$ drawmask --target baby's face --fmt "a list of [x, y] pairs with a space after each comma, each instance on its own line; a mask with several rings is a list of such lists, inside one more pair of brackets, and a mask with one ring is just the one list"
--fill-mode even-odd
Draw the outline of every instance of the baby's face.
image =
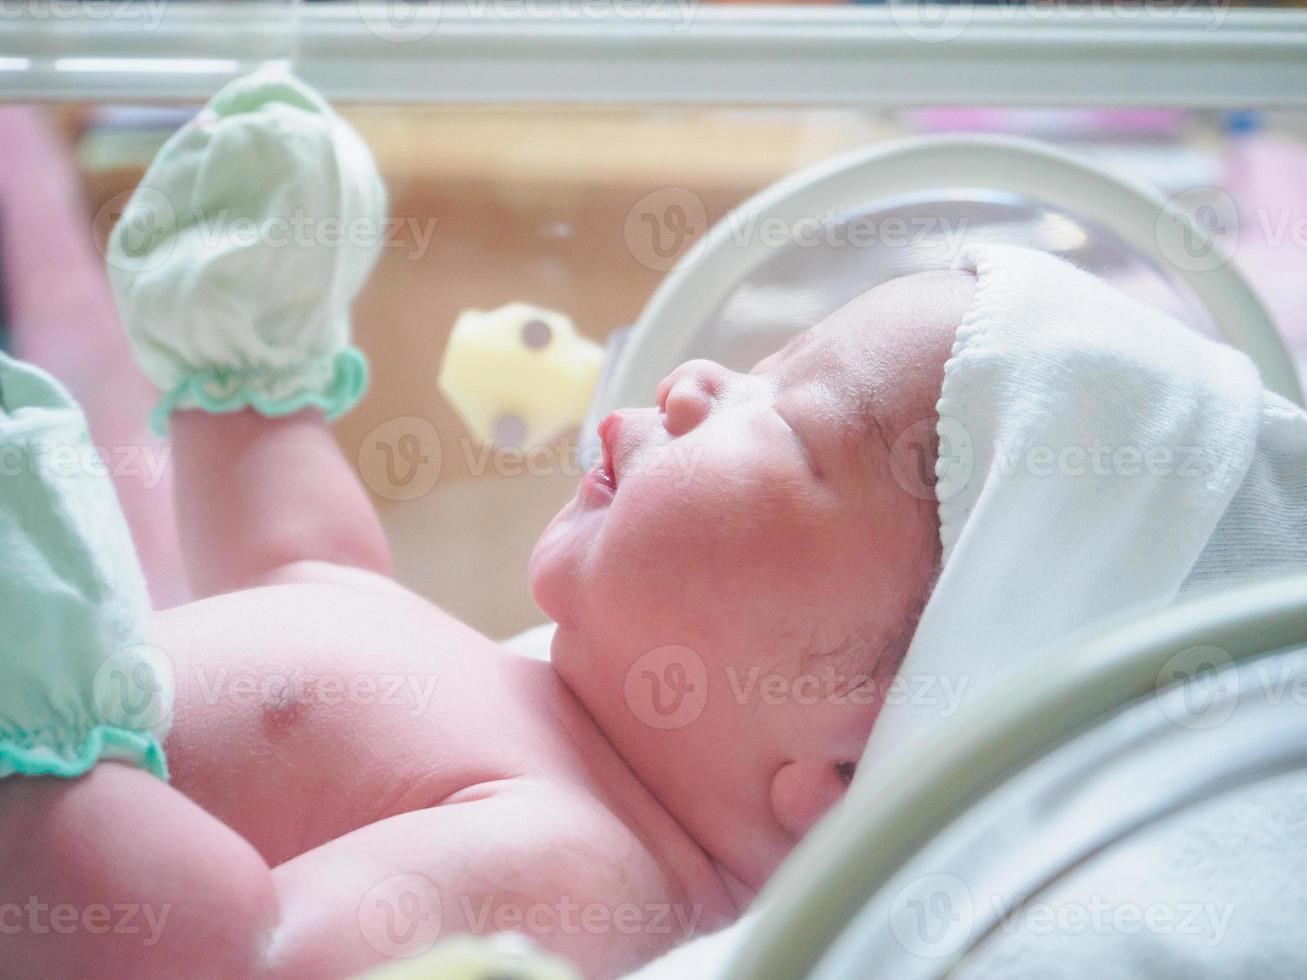
[[871, 728], [884, 687], [897, 665], [939, 559], [936, 507], [919, 474], [933, 465], [934, 406], [953, 333], [970, 294], [970, 276], [934, 274], [897, 280], [865, 294], [743, 375], [702, 359], [679, 366], [658, 387], [655, 407], [614, 412], [600, 427], [605, 457], [543, 534], [532, 560], [532, 584], [538, 603], [559, 625], [552, 653], [555, 667], [648, 787], [711, 855], [751, 888], [761, 884], [810, 824], [841, 795]]

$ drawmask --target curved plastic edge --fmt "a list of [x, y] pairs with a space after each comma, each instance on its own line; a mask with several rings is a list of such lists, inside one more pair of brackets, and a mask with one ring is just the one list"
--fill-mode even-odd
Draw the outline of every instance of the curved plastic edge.
[[1226, 340], [1252, 357], [1267, 387], [1300, 405], [1304, 395], [1292, 362], [1268, 312], [1238, 268], [1223, 254], [1216, 268], [1194, 270], [1179, 267], [1167, 257], [1158, 237], [1158, 227], [1174, 221], [1203, 237], [1187, 215], [1157, 191], [1094, 166], [1050, 145], [1024, 139], [984, 135], [950, 135], [909, 138], [850, 152], [790, 175], [741, 204], [697, 242], [662, 282], [633, 329], [611, 381], [599, 395], [599, 412], [649, 400], [663, 373], [680, 361], [700, 325], [718, 308], [732, 288], [771, 254], [772, 248], [758, 236], [742, 245], [732, 233], [732, 218], [743, 212], [757, 218], [759, 224], [774, 219], [784, 221], [855, 208], [871, 198], [917, 193], [950, 186], [977, 187], [1025, 195], [1096, 220], [1185, 283], [1209, 311]]
[[[749, 939], [722, 975], [730, 980], [805, 976], [867, 898], [891, 878], [908, 859], [979, 798], [1006, 780], [1014, 772], [1094, 722], [1156, 691], [1160, 671], [1177, 651], [1201, 644], [1216, 644], [1238, 662], [1307, 641], [1307, 575], [1297, 575], [1202, 595], [1068, 645], [1056, 658], [1059, 671], [1031, 670], [947, 728], [905, 750], [902, 756], [876, 769], [874, 779], [855, 782], [847, 799], [824, 819], [765, 888], [757, 907], [762, 910]], [[893, 794], [876, 793], [884, 785], [897, 787]]]

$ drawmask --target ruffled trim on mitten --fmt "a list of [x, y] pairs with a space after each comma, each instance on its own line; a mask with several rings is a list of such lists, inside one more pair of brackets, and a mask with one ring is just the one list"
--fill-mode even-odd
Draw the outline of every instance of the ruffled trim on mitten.
[[40, 739], [20, 732], [0, 734], [0, 778], [13, 775], [71, 778], [82, 775], [101, 761], [110, 759], [132, 763], [166, 781], [169, 777], [165, 754], [162, 746], [154, 735], [145, 731], [135, 731], [109, 725], [96, 725], [82, 734], [64, 733], [52, 736], [46, 732]]
[[[211, 368], [191, 374], [162, 398], [150, 416], [150, 427], [160, 436], [167, 435], [171, 413], [180, 408], [197, 408], [216, 414], [235, 412], [248, 407], [265, 416], [282, 417], [311, 407], [320, 409], [329, 421], [342, 416], [357, 404], [367, 389], [369, 374], [366, 357], [355, 347], [349, 346], [335, 356], [331, 382], [322, 390], [303, 388], [287, 396], [272, 396], [267, 393], [268, 381], [275, 376], [267, 369], [234, 370], [223, 368]], [[285, 378], [279, 376], [280, 386], [285, 387]]]

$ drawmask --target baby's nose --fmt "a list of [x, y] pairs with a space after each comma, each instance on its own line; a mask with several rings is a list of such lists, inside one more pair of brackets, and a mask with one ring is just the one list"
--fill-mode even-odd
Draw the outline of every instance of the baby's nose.
[[725, 369], [714, 362], [706, 360], [696, 360], [684, 364], [665, 380], [659, 391], [659, 406], [662, 412], [664, 425], [671, 436], [683, 435], [698, 426], [711, 412], [724, 387]]

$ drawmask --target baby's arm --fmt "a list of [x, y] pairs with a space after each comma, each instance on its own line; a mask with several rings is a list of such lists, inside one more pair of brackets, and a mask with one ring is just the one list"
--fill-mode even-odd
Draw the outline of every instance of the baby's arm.
[[367, 388], [367, 361], [351, 344], [350, 306], [378, 255], [386, 195], [371, 155], [357, 134], [312, 90], [281, 70], [266, 70], [231, 82], [163, 146], [111, 232], [105, 258], [134, 358], [162, 395], [152, 418], [156, 429], [173, 429], [178, 514], [187, 564], [197, 591], [208, 594], [305, 574], [307, 562], [388, 572], [389, 558], [377, 518], [322, 422], [348, 412]]
[[177, 412], [171, 419], [179, 530], [192, 586], [203, 596], [268, 582], [322, 575], [324, 567], [306, 562], [352, 567], [390, 575], [388, 546], [374, 507], [337, 445], [320, 412], [311, 409], [281, 418], [266, 418], [249, 409], [215, 416], [202, 411]]
[[135, 768], [105, 762], [77, 782], [37, 778], [0, 784], [0, 960], [16, 976], [329, 978], [351, 975], [389, 958], [420, 953], [440, 936], [517, 927], [543, 946], [576, 960], [588, 976], [615, 975], [676, 936], [661, 937], [662, 921], [615, 929], [612, 917], [621, 906], [649, 909], [629, 883], [642, 879], [625, 850], [634, 844], [628, 831], [592, 803], [522, 781], [491, 784], [463, 801], [399, 815], [353, 832], [271, 870], [246, 841], [165, 783]]

